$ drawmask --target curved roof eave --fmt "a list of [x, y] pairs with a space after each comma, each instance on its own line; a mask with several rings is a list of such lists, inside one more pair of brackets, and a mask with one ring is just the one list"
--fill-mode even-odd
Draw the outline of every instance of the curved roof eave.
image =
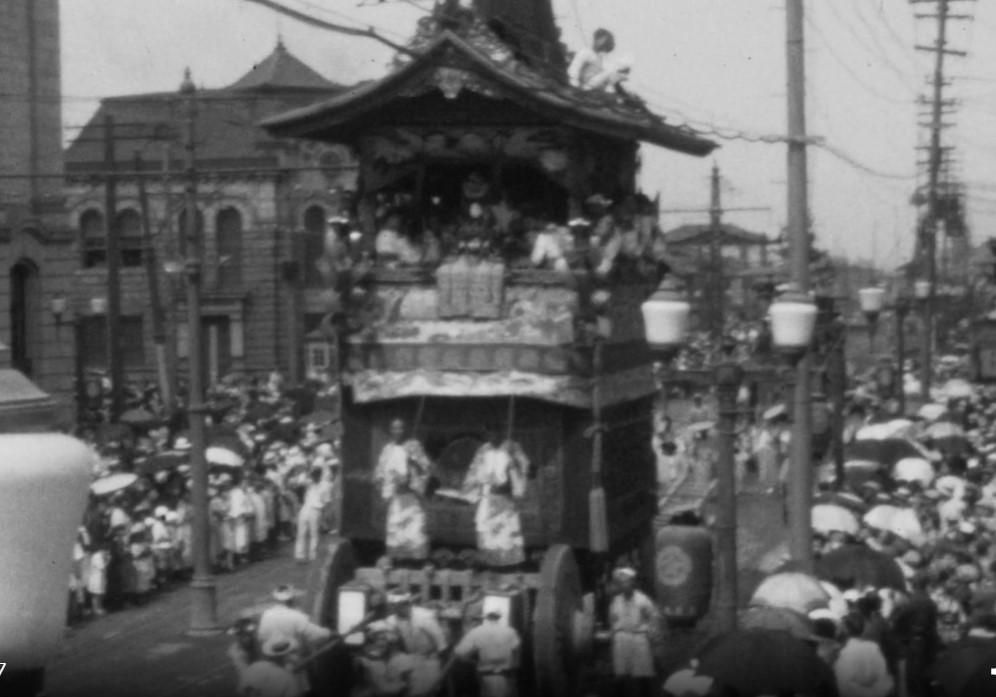
[[511, 75], [496, 68], [494, 64], [465, 41], [447, 30], [441, 34], [420, 57], [378, 81], [360, 85], [330, 99], [263, 120], [260, 125], [275, 135], [285, 137], [301, 137], [354, 120], [388, 102], [396, 95], [398, 88], [422, 71], [430, 68], [430, 61], [449, 46], [454, 47], [482, 73], [506, 89], [530, 102], [540, 112], [546, 112], [559, 121], [577, 128], [627, 140], [638, 140], [689, 155], [704, 156], [712, 152], [718, 144], [680, 128], [664, 124], [654, 125], [631, 120], [620, 114], [598, 114], [592, 113], [560, 93], [524, 84]]

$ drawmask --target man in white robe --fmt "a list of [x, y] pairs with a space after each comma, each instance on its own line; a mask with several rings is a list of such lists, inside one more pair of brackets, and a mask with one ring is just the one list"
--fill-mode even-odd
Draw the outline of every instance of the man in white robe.
[[420, 443], [414, 438], [405, 440], [405, 423], [400, 419], [394, 419], [390, 425], [390, 441], [382, 448], [374, 473], [374, 483], [379, 487], [382, 498], [387, 504], [386, 531], [387, 555], [393, 560], [423, 561], [429, 556], [429, 542], [426, 530], [426, 516], [422, 500], [430, 474], [431, 464]]

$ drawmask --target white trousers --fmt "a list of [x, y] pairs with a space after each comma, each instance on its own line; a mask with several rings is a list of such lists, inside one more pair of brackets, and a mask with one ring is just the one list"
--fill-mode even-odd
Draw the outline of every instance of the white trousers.
[[298, 515], [297, 535], [295, 547], [295, 558], [299, 560], [311, 560], [317, 557], [319, 541], [322, 510], [312, 507], [302, 507]]

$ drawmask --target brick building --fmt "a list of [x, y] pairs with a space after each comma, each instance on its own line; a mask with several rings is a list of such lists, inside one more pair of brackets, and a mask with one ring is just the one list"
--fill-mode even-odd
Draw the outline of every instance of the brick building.
[[[272, 138], [255, 125], [266, 116], [333, 96], [344, 89], [315, 72], [278, 43], [273, 52], [232, 85], [218, 89], [199, 89], [196, 93], [195, 137], [199, 220], [204, 242], [203, 292], [204, 360], [207, 380], [216, 380], [233, 371], [265, 373], [277, 366], [292, 378], [304, 376], [304, 336], [322, 320], [321, 279], [312, 262], [320, 255], [328, 218], [338, 211], [342, 194], [355, 186], [355, 164], [347, 148]], [[66, 295], [83, 318], [78, 342], [86, 368], [107, 367], [106, 317], [100, 299], [108, 296], [106, 183], [109, 167], [104, 145], [109, 131], [113, 142], [116, 187], [112, 227], [118, 235], [121, 288], [120, 351], [127, 376], [153, 378], [157, 366], [148, 269], [150, 249], [145, 242], [138, 173], [145, 184], [152, 255], [165, 312], [165, 364], [177, 366], [182, 377], [187, 350], [183, 280], [162, 273], [164, 266], [180, 260], [179, 231], [183, 229], [183, 136], [185, 108], [178, 92], [121, 96], [107, 99], [65, 153], [68, 223], [75, 232], [76, 271], [66, 279]]]
[[71, 336], [49, 310], [52, 300], [60, 291], [62, 280], [72, 273], [76, 258], [73, 248], [75, 237], [67, 225], [63, 206], [62, 175], [59, 9], [57, 0], [0, 0], [0, 115], [0, 297], [4, 298], [0, 319], [0, 342], [8, 344], [11, 363], [45, 390], [57, 394], [70, 394], [72, 382], [72, 350], [65, 340]]

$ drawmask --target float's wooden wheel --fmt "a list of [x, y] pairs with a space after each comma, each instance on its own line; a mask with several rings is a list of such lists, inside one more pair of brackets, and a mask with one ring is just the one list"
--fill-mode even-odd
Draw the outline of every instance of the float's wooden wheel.
[[586, 615], [579, 570], [572, 550], [565, 545], [555, 545], [545, 553], [541, 567], [532, 629], [534, 666], [536, 681], [536, 694], [540, 697], [577, 697], [577, 677], [580, 672], [588, 624], [585, 620]]
[[[357, 568], [351, 541], [340, 538], [334, 538], [322, 546], [309, 574], [307, 600], [305, 608], [313, 622], [336, 631], [338, 622], [337, 609], [338, 589], [353, 579]], [[350, 694], [353, 678], [353, 660], [347, 648], [341, 645], [322, 658], [316, 658], [309, 666], [308, 673], [314, 694]]]

